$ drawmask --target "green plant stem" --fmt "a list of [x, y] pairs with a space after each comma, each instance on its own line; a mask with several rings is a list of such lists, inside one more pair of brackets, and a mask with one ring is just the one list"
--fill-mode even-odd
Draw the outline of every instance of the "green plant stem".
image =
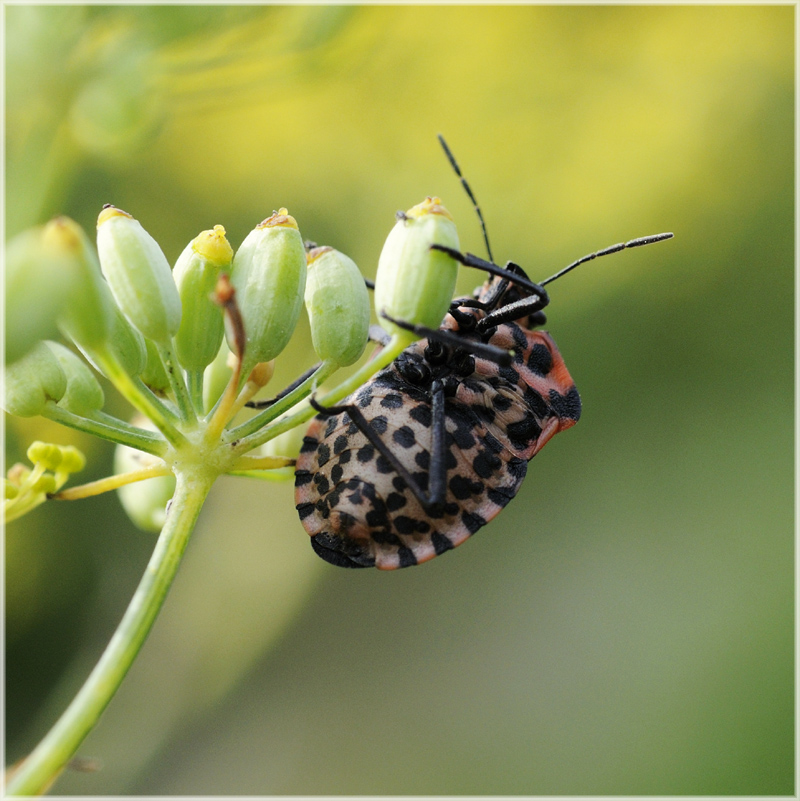
[[181, 368], [176, 360], [174, 350], [171, 346], [156, 345], [160, 356], [176, 402], [182, 422], [196, 422], [197, 418]]
[[222, 439], [232, 442], [248, 436], [260, 430], [265, 425], [274, 420], [301, 400], [310, 394], [312, 387], [322, 382], [338, 369], [337, 364], [330, 362], [323, 362], [317, 370], [302, 383], [282, 398], [237, 427], [226, 433]]
[[187, 370], [187, 381], [189, 394], [197, 414], [202, 416], [204, 411], [203, 391], [204, 381], [204, 370]]
[[145, 468], [111, 476], [81, 485], [71, 487], [66, 490], [62, 490], [49, 496], [49, 500], [77, 500], [95, 496], [139, 481], [172, 474], [171, 470], [166, 464], [162, 463]]
[[162, 405], [143, 392], [125, 371], [121, 364], [110, 350], [96, 356], [104, 373], [128, 402], [144, 415], [149, 418], [169, 442], [177, 448], [186, 444], [186, 439], [175, 426]]
[[166, 522], [146, 570], [121, 622], [96, 666], [70, 705], [50, 731], [13, 774], [6, 788], [6, 795], [35, 795], [44, 793], [73, 756], [84, 739], [92, 729], [118, 688], [145, 640], [164, 601], [181, 559], [200, 510], [214, 479], [206, 475], [199, 477], [179, 474], [175, 493]]
[[132, 378], [132, 382], [139, 392], [147, 398], [149, 403], [160, 409], [165, 416], [176, 426], [180, 421], [180, 418], [173, 408], [173, 404], [165, 398], [160, 397], [149, 387], [145, 384], [139, 376]]
[[71, 428], [146, 452], [159, 457], [165, 454], [167, 446], [166, 441], [158, 435], [143, 430], [115, 418], [102, 412], [96, 412], [89, 418], [80, 416], [66, 410], [49, 401], [42, 412], [42, 416]]

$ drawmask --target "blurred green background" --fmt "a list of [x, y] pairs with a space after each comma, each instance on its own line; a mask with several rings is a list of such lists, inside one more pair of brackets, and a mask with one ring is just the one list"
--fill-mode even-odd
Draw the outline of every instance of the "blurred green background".
[[[794, 792], [793, 312], [794, 308], [794, 8], [790, 6], [235, 7], [6, 6], [6, 235], [66, 212], [92, 231], [99, 208], [108, 201], [133, 213], [159, 241], [171, 261], [200, 230], [223, 223], [235, 247], [253, 225], [283, 204], [297, 217], [304, 236], [346, 251], [370, 277], [395, 212], [438, 193], [457, 218], [464, 249], [484, 254], [477, 220], [434, 138], [444, 132], [482, 204], [497, 260], [514, 259], [540, 280], [573, 259], [614, 242], [671, 229], [675, 240], [590, 263], [552, 287], [548, 323], [583, 397], [584, 417], [533, 460], [520, 495], [502, 515], [458, 550], [419, 568], [389, 573], [335, 569], [315, 557], [293, 509], [292, 487], [229, 479], [213, 492], [163, 613], [121, 690], [79, 753], [103, 760], [99, 774], [65, 773], [54, 789], [61, 794], [637, 794], [789, 795]], [[72, 505], [41, 508], [6, 530], [6, 760], [17, 760], [38, 741], [77, 690], [119, 621], [155, 540], [134, 529], [111, 495]], [[6, 420], [7, 459], [17, 461], [33, 437], [80, 445], [91, 457], [85, 480], [110, 472], [111, 448], [41, 421]], [[314, 359], [304, 322], [278, 366], [276, 385], [286, 384]], [[461, 276], [460, 292], [477, 283], [474, 274]]]

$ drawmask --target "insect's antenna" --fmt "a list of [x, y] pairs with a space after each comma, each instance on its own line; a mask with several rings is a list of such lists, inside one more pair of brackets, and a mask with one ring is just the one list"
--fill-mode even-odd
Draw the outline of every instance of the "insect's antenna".
[[446, 142], [441, 134], [436, 135], [451, 165], [454, 170], [473, 205], [479, 219], [485, 244], [487, 249], [488, 256], [490, 261], [494, 261], [490, 245], [486, 227], [482, 212], [476, 199], [468, 183], [464, 177], [453, 155]]
[[559, 278], [579, 265], [597, 258], [621, 251], [625, 249], [647, 245], [672, 238], [674, 233], [661, 233], [663, 234], [652, 235], [634, 239], [624, 243], [619, 243], [587, 255], [577, 260], [550, 277], [539, 283], [543, 286]]

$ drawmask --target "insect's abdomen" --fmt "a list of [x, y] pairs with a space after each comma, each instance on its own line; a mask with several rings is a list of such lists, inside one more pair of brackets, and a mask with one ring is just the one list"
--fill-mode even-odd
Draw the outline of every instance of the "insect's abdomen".
[[[296, 509], [318, 555], [339, 566], [391, 569], [422, 563], [460, 544], [500, 512], [517, 493], [526, 473], [527, 461], [558, 431], [575, 424], [581, 407], [574, 385], [552, 340], [543, 332], [527, 332], [512, 324], [499, 327], [498, 338], [520, 336], [511, 330], [518, 329], [533, 340], [512, 368], [504, 368], [477, 358], [474, 374], [461, 380], [453, 397], [448, 397], [445, 405], [447, 494], [441, 508], [424, 508], [399, 475], [350, 420], [346, 413], [312, 421], [296, 466]], [[393, 365], [377, 375], [351, 399], [424, 491], [428, 488], [432, 412], [426, 392], [405, 382]], [[422, 354], [424, 340], [407, 351]]]

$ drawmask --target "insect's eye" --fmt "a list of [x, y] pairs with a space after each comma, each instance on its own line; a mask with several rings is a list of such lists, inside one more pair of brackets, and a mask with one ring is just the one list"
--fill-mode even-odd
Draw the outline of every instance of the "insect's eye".
[[398, 369], [405, 380], [414, 385], [425, 385], [429, 383], [431, 378], [431, 374], [430, 370], [426, 364], [415, 361], [406, 360], [402, 361], [398, 361]]
[[424, 351], [424, 357], [430, 365], [435, 366], [443, 365], [447, 360], [448, 356], [448, 352], [444, 345], [436, 341], [430, 342]]

